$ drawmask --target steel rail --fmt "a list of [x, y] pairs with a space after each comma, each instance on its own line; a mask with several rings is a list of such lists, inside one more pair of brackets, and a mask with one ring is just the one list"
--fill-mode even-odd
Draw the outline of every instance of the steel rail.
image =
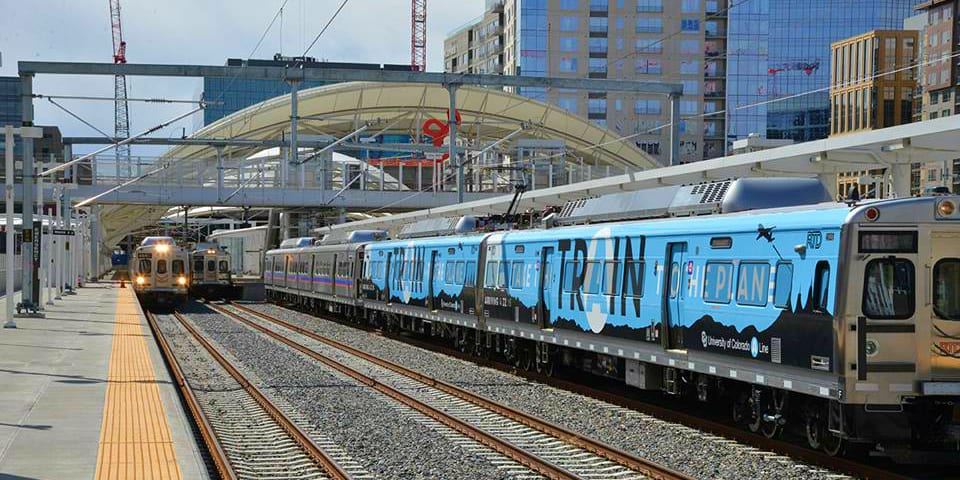
[[220, 313], [236, 320], [324, 364], [383, 394], [504, 455], [526, 467], [548, 478], [556, 480], [572, 480], [582, 478], [568, 470], [536, 456], [513, 444], [488, 433], [463, 420], [451, 416], [444, 412], [392, 387], [307, 347], [237, 314], [228, 310], [214, 308]]
[[207, 416], [201, 407], [177, 359], [158, 325], [154, 314], [145, 310], [144, 313], [149, 326], [169, 368], [185, 402], [197, 426], [203, 441], [209, 453], [220, 478], [226, 480], [236, 480], [238, 477], [228, 457]]
[[[330, 346], [347, 352], [362, 359], [466, 401], [479, 407], [490, 411], [595, 454], [654, 479], [663, 480], [690, 480], [692, 477], [672, 469], [619, 450], [595, 439], [576, 433], [537, 417], [498, 403], [482, 396], [400, 365], [378, 357], [335, 340], [330, 339], [304, 328], [255, 310], [236, 304], [230, 303], [231, 307], [278, 325]], [[215, 310], [239, 318], [233, 313], [214, 305], [210, 305]]]
[[268, 399], [269, 398], [232, 364], [205, 338], [196, 329], [185, 317], [175, 311], [173, 315], [184, 327], [206, 350], [241, 386], [291, 437], [326, 473], [336, 480], [352, 480], [352, 476], [344, 470], [325, 452], [298, 426]]

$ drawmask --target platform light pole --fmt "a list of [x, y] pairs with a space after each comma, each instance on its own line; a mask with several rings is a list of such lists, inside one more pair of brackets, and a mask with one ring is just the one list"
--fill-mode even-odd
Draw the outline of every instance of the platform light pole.
[[15, 173], [14, 160], [14, 135], [18, 135], [25, 139], [29, 139], [32, 147], [32, 138], [42, 138], [42, 129], [34, 127], [23, 127], [15, 128], [9, 125], [4, 127], [5, 139], [5, 182], [6, 234], [5, 240], [6, 244], [5, 272], [6, 278], [6, 321], [3, 328], [16, 328], [15, 315], [15, 269], [16, 265], [15, 256], [14, 182]]

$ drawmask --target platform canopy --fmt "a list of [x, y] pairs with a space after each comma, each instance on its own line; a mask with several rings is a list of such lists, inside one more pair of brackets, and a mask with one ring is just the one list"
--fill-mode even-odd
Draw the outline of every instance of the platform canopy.
[[[960, 115], [945, 118], [856, 133], [814, 141], [680, 165], [647, 170], [568, 185], [538, 190], [524, 194], [519, 203], [518, 211], [563, 205], [566, 201], [607, 194], [667, 185], [689, 184], [724, 179], [765, 176], [780, 177], [819, 177], [835, 196], [836, 174], [884, 168], [891, 194], [902, 197], [910, 195], [910, 168], [913, 163], [950, 162], [960, 158]], [[325, 227], [317, 230], [320, 234], [343, 229], [395, 229], [402, 225], [427, 218], [504, 213], [513, 197], [506, 195], [498, 197]]]
[[[462, 139], [479, 140], [479, 145], [499, 140], [525, 124], [525, 130], [516, 138], [533, 138], [563, 141], [569, 154], [596, 165], [612, 165], [634, 169], [645, 169], [660, 166], [655, 159], [637, 147], [634, 141], [617, 141], [626, 135], [605, 128], [556, 106], [498, 89], [474, 87], [459, 87], [456, 96], [457, 110], [462, 118], [459, 133]], [[450, 95], [442, 85], [359, 82], [348, 82], [301, 90], [298, 97], [299, 134], [341, 137], [370, 122], [369, 134], [387, 128], [386, 133], [416, 136], [422, 133], [423, 124], [430, 118], [446, 121]], [[258, 139], [279, 138], [290, 133], [290, 95], [283, 95], [241, 110], [195, 132], [194, 138], [241, 138]], [[216, 157], [212, 147], [182, 146], [172, 149], [166, 156], [179, 159]], [[251, 152], [256, 147], [227, 147], [234, 157]]]

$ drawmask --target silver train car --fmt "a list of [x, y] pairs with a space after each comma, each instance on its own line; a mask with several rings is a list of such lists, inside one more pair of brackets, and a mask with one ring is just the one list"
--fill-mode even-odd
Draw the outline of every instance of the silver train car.
[[190, 252], [191, 277], [190, 290], [194, 295], [206, 298], [221, 298], [230, 295], [233, 287], [231, 265], [231, 256], [226, 249], [215, 242], [200, 242]]
[[146, 237], [135, 250], [130, 262], [130, 268], [133, 286], [139, 298], [146, 303], [153, 305], [174, 305], [186, 300], [190, 284], [189, 263], [189, 253], [182, 247], [177, 245], [173, 237], [161, 236]]

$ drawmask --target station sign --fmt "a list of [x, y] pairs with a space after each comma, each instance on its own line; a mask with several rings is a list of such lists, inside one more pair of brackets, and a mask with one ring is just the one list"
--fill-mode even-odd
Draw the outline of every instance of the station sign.
[[53, 235], [56, 235], [71, 236], [75, 235], [75, 230], [59, 229], [53, 229]]

